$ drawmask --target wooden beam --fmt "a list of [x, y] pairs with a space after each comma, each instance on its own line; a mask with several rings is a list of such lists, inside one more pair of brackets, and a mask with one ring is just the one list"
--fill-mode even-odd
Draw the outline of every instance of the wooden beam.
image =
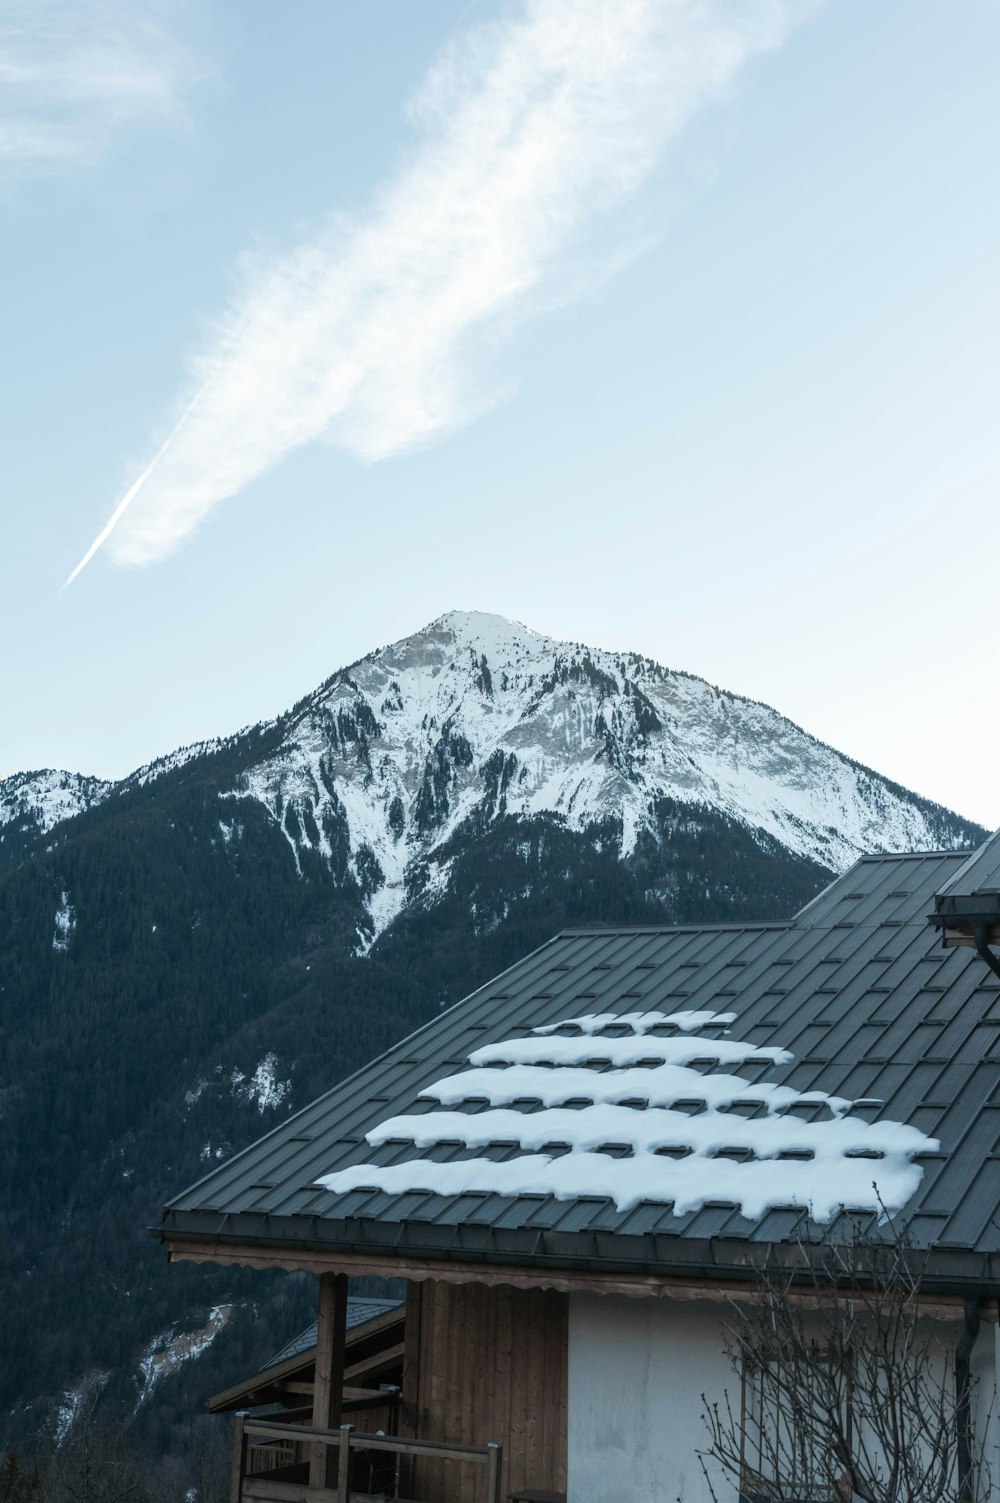
[[[312, 1370], [314, 1349], [310, 1347], [279, 1364], [274, 1365], [212, 1396], [207, 1402], [208, 1411], [214, 1413], [236, 1408], [250, 1408], [275, 1401], [278, 1384], [290, 1375], [297, 1377]], [[400, 1308], [394, 1308], [368, 1321], [348, 1332], [346, 1343], [347, 1360], [356, 1348], [366, 1349], [377, 1343], [378, 1338], [398, 1325], [401, 1334], [404, 1324], [404, 1311]], [[359, 1374], [366, 1369], [366, 1361], [353, 1364], [351, 1370]], [[367, 1361], [377, 1363], [381, 1353], [376, 1352]], [[308, 1383], [310, 1395], [312, 1391], [311, 1377]]]
[[404, 1360], [405, 1342], [386, 1348], [383, 1352], [347, 1367], [345, 1371], [345, 1380], [366, 1376], [374, 1377], [399, 1365]]
[[[324, 1272], [320, 1277], [317, 1339], [313, 1393], [313, 1428], [337, 1430], [340, 1426], [344, 1377], [348, 1280], [347, 1273]], [[325, 1488], [333, 1485], [336, 1472], [334, 1448], [318, 1441], [312, 1447], [310, 1462], [310, 1487]]]
[[260, 1503], [338, 1503], [338, 1492], [332, 1488], [315, 1488], [310, 1484], [292, 1484], [269, 1480], [248, 1478], [244, 1485], [243, 1498], [247, 1500], [260, 1500]]
[[[165, 1240], [171, 1261], [211, 1262], [259, 1268], [281, 1267], [290, 1270], [406, 1278], [411, 1281], [440, 1280], [451, 1283], [476, 1283], [506, 1285], [516, 1288], [549, 1288], [567, 1292], [579, 1291], [681, 1300], [745, 1301], [754, 1299], [753, 1271], [749, 1268], [746, 1282], [729, 1279], [716, 1281], [688, 1279], [645, 1273], [600, 1272], [482, 1263], [464, 1264], [456, 1260], [392, 1258], [352, 1253], [317, 1254], [294, 1247], [270, 1250], [211, 1240]], [[918, 1299], [921, 1313], [932, 1318], [962, 1321], [964, 1314], [964, 1295], [934, 1294]], [[803, 1306], [821, 1308], [825, 1305], [824, 1297], [806, 1288], [790, 1290], [790, 1298]], [[998, 1322], [998, 1301], [991, 1297], [980, 1302], [982, 1319]]]
[[[490, 1446], [432, 1441], [416, 1441], [388, 1435], [377, 1435], [366, 1432], [356, 1432], [355, 1443], [363, 1445], [366, 1450], [377, 1450], [433, 1457], [437, 1456], [468, 1462], [487, 1462]], [[336, 1449], [343, 1441], [343, 1431], [353, 1429], [350, 1425], [342, 1426], [336, 1431], [318, 1431], [312, 1426], [284, 1424], [267, 1416], [259, 1420], [251, 1418], [246, 1421], [247, 1434], [259, 1438], [284, 1440], [288, 1442], [306, 1440], [315, 1435], [321, 1434], [331, 1440]]]

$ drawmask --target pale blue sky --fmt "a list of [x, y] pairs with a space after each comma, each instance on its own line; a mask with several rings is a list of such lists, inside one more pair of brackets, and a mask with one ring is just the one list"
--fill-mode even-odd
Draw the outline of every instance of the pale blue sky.
[[[992, 666], [998, 547], [1000, 9], [995, 0], [836, 0], [810, 8], [789, 0], [710, 0], [726, 45], [692, 34], [687, 3], [620, 0], [623, 56], [654, 12], [663, 30], [617, 81], [558, 79], [569, 102], [562, 140], [543, 108], [513, 169], [495, 142], [479, 173], [481, 99], [504, 64], [530, 98], [544, 45], [569, 73], [594, 64], [581, 46], [591, 0], [536, 0], [530, 11], [494, 0], [203, 1], [34, 3], [14, 4], [1, 43], [14, 84], [0, 108], [3, 526], [0, 554], [0, 773], [51, 765], [116, 776], [174, 746], [276, 713], [339, 666], [455, 607], [499, 611], [557, 636], [636, 650], [768, 703], [879, 771], [990, 825], [1000, 824]], [[444, 164], [464, 192], [482, 175], [484, 215], [496, 214], [497, 265], [459, 266]], [[207, 373], [209, 392], [118, 528], [70, 587], [59, 590]], [[539, 173], [534, 198], [504, 197], [495, 186], [512, 170]], [[228, 495], [188, 533], [183, 509]], [[449, 47], [451, 83], [424, 83]], [[226, 345], [217, 330], [227, 306], [237, 326]], [[371, 260], [389, 267], [373, 287]]]

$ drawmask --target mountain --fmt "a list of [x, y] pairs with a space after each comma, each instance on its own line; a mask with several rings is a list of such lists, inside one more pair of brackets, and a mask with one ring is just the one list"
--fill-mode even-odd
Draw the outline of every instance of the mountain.
[[554, 816], [563, 828], [579, 832], [613, 821], [620, 857], [631, 857], [644, 838], [660, 840], [663, 802], [711, 809], [825, 868], [842, 869], [864, 851], [931, 847], [966, 840], [969, 826], [817, 742], [770, 709], [633, 654], [603, 652], [554, 640], [497, 616], [452, 611], [419, 633], [335, 675], [294, 710], [282, 729], [281, 746], [246, 771], [232, 792], [234, 812], [227, 839], [237, 827], [240, 799], [257, 799], [287, 837], [296, 866], [315, 854], [333, 870], [343, 860], [358, 883], [368, 915], [368, 938], [375, 938], [393, 922], [416, 892], [435, 893], [448, 881], [442, 853], [462, 829], [481, 829], [506, 817]]
[[115, 784], [97, 778], [61, 770], [45, 769], [38, 771], [17, 773], [0, 781], [0, 859], [6, 856], [13, 857], [57, 824], [69, 819], [102, 801], [113, 791]]
[[[317, 857], [334, 879], [355, 881], [365, 910], [364, 937], [370, 943], [396, 919], [416, 893], [433, 896], [447, 881], [440, 857], [458, 831], [514, 817], [552, 816], [573, 832], [614, 820], [622, 859], [632, 856], [644, 835], [657, 839], [662, 801], [711, 809], [828, 868], [841, 869], [864, 851], [947, 845], [967, 839], [970, 825], [828, 748], [767, 707], [637, 656], [559, 642], [496, 615], [451, 611], [418, 633], [338, 672], [282, 719], [255, 730], [267, 743], [221, 793], [219, 826], [224, 841], [240, 840], [240, 808], [256, 800], [286, 837], [297, 872]], [[120, 796], [233, 744], [216, 741], [188, 748], [141, 769], [117, 785], [64, 772], [22, 773], [0, 785], [0, 844], [12, 833], [21, 843], [112, 796]]]
[[338, 672], [281, 718], [168, 756], [111, 785], [65, 773], [20, 774], [0, 784], [0, 1315], [0, 1410], [12, 1435], [61, 1424], [80, 1393], [103, 1392], [106, 1406], [133, 1416], [150, 1448], [183, 1453], [190, 1417], [206, 1394], [282, 1342], [284, 1321], [309, 1320], [308, 1280], [250, 1281], [231, 1270], [164, 1266], [143, 1233], [167, 1197], [227, 1154], [567, 924], [733, 920], [787, 916], [863, 850], [975, 846], [985, 832], [832, 751], [770, 709], [638, 656], [557, 642], [499, 617], [456, 612]]

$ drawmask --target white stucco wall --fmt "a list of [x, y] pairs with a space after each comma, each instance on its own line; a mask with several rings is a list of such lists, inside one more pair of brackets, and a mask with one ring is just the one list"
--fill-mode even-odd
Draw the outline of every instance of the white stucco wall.
[[[570, 1298], [568, 1385], [568, 1503], [691, 1503], [712, 1503], [695, 1451], [706, 1443], [701, 1394], [719, 1397], [728, 1386], [738, 1409], [740, 1391], [722, 1347], [721, 1306], [717, 1303], [578, 1294]], [[734, 1492], [721, 1478], [717, 1485], [720, 1499]]]
[[[722, 1325], [727, 1307], [713, 1301], [693, 1302], [579, 1294], [570, 1297], [568, 1383], [568, 1503], [713, 1503], [696, 1453], [707, 1445], [702, 1396], [721, 1402], [726, 1390], [738, 1415], [741, 1386], [725, 1354]], [[1000, 1503], [1000, 1425], [996, 1397], [1000, 1381], [1000, 1329], [985, 1320], [973, 1354], [972, 1369], [978, 1380], [975, 1408], [977, 1434], [986, 1438], [986, 1459], [992, 1476], [991, 1501]], [[954, 1350], [961, 1331], [959, 1323], [935, 1323], [943, 1374], [950, 1383]], [[716, 1471], [713, 1475], [719, 1503], [736, 1503], [734, 1481]]]

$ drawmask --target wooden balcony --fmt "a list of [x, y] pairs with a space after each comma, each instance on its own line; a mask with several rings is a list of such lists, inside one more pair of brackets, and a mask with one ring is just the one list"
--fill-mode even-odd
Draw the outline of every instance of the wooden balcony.
[[[449, 1471], [448, 1495], [463, 1503], [500, 1503], [503, 1447], [496, 1442], [478, 1447], [356, 1431], [349, 1423], [333, 1430], [237, 1414], [234, 1436], [234, 1455], [230, 1503], [391, 1503], [420, 1503], [411, 1492], [414, 1465], [420, 1463], [422, 1470]], [[314, 1481], [318, 1475], [327, 1479], [320, 1485]]]
[[[211, 1412], [242, 1415], [232, 1476], [231, 1503], [337, 1499], [342, 1484], [349, 1500], [382, 1499], [411, 1503], [495, 1503], [498, 1498], [534, 1503], [566, 1503], [567, 1307], [564, 1294], [484, 1284], [410, 1281], [404, 1307], [397, 1303], [347, 1328], [347, 1278], [325, 1274], [320, 1278], [318, 1323], [262, 1369], [211, 1398]], [[348, 1457], [346, 1477], [338, 1464], [342, 1448]]]

